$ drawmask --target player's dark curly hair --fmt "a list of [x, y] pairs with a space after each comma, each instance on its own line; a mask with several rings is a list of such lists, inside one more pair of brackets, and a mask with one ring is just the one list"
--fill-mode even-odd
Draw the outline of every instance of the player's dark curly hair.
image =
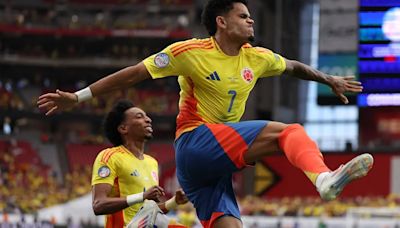
[[231, 10], [233, 9], [233, 4], [236, 3], [242, 3], [247, 6], [248, 3], [247, 0], [209, 0], [205, 6], [202, 13], [201, 17], [202, 23], [206, 28], [210, 36], [214, 36], [215, 35], [217, 30], [216, 19], [217, 16], [222, 16], [222, 15], [227, 13]]
[[125, 117], [125, 111], [133, 107], [135, 107], [133, 103], [131, 101], [127, 100], [122, 100], [115, 104], [114, 106], [110, 112], [108, 113], [104, 119], [103, 126], [104, 133], [105, 135], [108, 139], [114, 146], [118, 146], [123, 144], [123, 141], [121, 136], [118, 130], [118, 126], [124, 121]]

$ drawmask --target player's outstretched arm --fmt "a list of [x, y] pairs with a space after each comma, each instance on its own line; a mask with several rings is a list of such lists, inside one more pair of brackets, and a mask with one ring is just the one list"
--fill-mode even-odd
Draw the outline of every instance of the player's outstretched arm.
[[164, 190], [159, 186], [154, 186], [143, 192], [129, 195], [125, 197], [108, 197], [112, 190], [112, 186], [104, 183], [105, 184], [95, 184], [92, 188], [92, 205], [95, 215], [111, 214], [117, 212], [130, 206], [138, 203], [142, 203], [146, 199], [158, 201], [158, 198], [164, 195]]
[[175, 210], [178, 205], [182, 205], [187, 203], [189, 201], [187, 197], [182, 189], [178, 189], [173, 197], [164, 202], [160, 204], [159, 205], [160, 209], [165, 213], [169, 212], [171, 210]]
[[292, 76], [302, 79], [306, 80], [310, 80], [322, 83], [327, 85], [331, 87], [333, 93], [339, 97], [343, 103], [347, 104], [348, 100], [344, 93], [347, 92], [362, 92], [363, 86], [362, 88], [361, 82], [353, 80], [356, 78], [353, 76], [336, 76], [328, 75], [309, 66], [297, 61], [285, 59], [286, 65], [286, 70], [285, 72]]
[[58, 111], [63, 111], [73, 107], [77, 103], [90, 99], [95, 96], [99, 96], [107, 93], [127, 88], [139, 82], [151, 77], [143, 63], [142, 62], [134, 66], [127, 67], [121, 70], [107, 76], [95, 82], [88, 87], [79, 91], [72, 93], [58, 90], [54, 93], [50, 93], [44, 94], [40, 96], [37, 102], [38, 108], [46, 110], [46, 115], [50, 115]]

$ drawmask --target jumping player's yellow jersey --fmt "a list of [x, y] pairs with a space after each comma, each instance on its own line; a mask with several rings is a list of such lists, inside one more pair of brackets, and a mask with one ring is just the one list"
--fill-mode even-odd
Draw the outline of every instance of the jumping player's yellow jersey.
[[[101, 151], [97, 156], [93, 166], [92, 181], [92, 186], [103, 183], [113, 185], [110, 197], [121, 197], [142, 192], [151, 187], [159, 184], [158, 173], [158, 164], [156, 160], [150, 156], [144, 154], [144, 159], [140, 160], [123, 146], [118, 146]], [[142, 205], [142, 203], [137, 203], [119, 212], [106, 216], [105, 228], [125, 227], [132, 219]]]
[[286, 68], [285, 60], [280, 56], [267, 49], [259, 47], [253, 47], [249, 44], [246, 44], [241, 47], [240, 52], [237, 56], [228, 56], [222, 51], [213, 37], [205, 39], [192, 39], [175, 43], [169, 46], [162, 51], [147, 58], [143, 62], [153, 79], [169, 76], [179, 76], [178, 81], [181, 88], [179, 106], [179, 113], [177, 119], [177, 128], [176, 137], [183, 133], [193, 129], [204, 123], [212, 123], [239, 122], [245, 110], [246, 101], [258, 78], [282, 74]]

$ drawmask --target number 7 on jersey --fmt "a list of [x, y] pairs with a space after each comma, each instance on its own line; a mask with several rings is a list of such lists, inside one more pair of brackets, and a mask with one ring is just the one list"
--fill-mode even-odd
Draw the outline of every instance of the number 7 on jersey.
[[230, 103], [228, 110], [228, 112], [231, 112], [232, 107], [236, 96], [237, 94], [238, 93], [234, 90], [230, 90], [229, 89], [228, 94], [232, 95]]

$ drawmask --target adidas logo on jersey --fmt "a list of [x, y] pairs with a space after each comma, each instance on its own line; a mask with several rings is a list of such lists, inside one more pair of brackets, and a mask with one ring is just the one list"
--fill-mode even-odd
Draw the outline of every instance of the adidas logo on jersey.
[[133, 176], [139, 176], [139, 172], [135, 169], [130, 175]]
[[208, 80], [221, 81], [219, 77], [219, 76], [215, 70], [214, 72], [205, 78]]

